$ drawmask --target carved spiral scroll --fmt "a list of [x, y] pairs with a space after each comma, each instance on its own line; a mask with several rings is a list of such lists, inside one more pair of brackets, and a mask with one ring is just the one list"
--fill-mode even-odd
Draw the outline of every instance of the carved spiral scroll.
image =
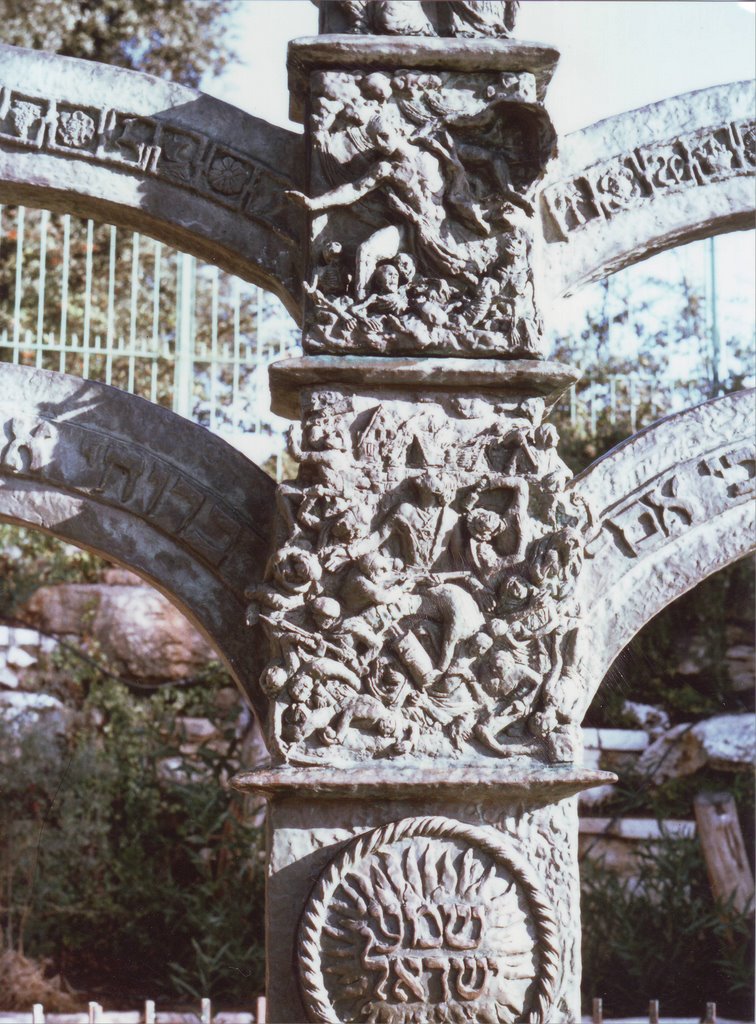
[[[467, 906], [456, 905], [451, 932], [452, 944], [462, 951], [457, 955], [457, 983], [461, 989], [463, 976], [479, 978], [475, 957], [467, 955], [476, 939], [479, 946], [486, 946], [484, 918], [494, 900], [486, 897], [483, 882], [510, 880], [501, 897], [513, 911], [512, 917], [521, 921], [517, 934], [507, 934], [498, 951], [495, 942], [479, 952], [485, 970], [527, 982], [527, 1005], [516, 1011], [517, 1019], [527, 1019], [533, 1024], [547, 1024], [561, 972], [556, 921], [539, 881], [530, 865], [498, 835], [443, 817], [413, 817], [362, 834], [341, 850], [318, 880], [302, 915], [298, 938], [298, 968], [304, 1004], [310, 1020], [319, 1024], [340, 1024], [347, 1020], [366, 1019], [397, 1024], [409, 1020], [408, 992], [396, 988], [405, 984], [419, 999], [422, 969], [439, 958], [411, 956], [406, 944], [407, 935], [417, 936], [419, 916], [430, 914], [440, 921], [449, 895], [449, 877], [465, 873], [466, 881], [456, 889], [467, 898]], [[488, 1021], [490, 1009], [477, 1003], [469, 985], [454, 1003], [467, 1021]], [[438, 885], [425, 907], [408, 905], [422, 879], [433, 878], [435, 859]], [[395, 953], [403, 940], [406, 956], [390, 979], [389, 970], [390, 957], [383, 955], [384, 969], [374, 966], [381, 958], [369, 959], [372, 951]], [[445, 844], [428, 844], [418, 855], [418, 843], [397, 852], [390, 849], [408, 839], [446, 840]], [[530, 958], [516, 963], [517, 942], [530, 936]], [[369, 938], [359, 953], [350, 953], [349, 932]], [[467, 931], [473, 941], [465, 943], [460, 921], [471, 921], [476, 915], [480, 926]], [[372, 994], [364, 996], [370, 970], [379, 971]], [[390, 940], [379, 948], [375, 926], [380, 914], [379, 939]], [[355, 996], [352, 1004], [344, 1010], [344, 993]], [[350, 979], [348, 961], [353, 954], [355, 976]], [[394, 895], [406, 881], [405, 895], [398, 900]], [[343, 1002], [339, 1010], [327, 982]], [[455, 840], [467, 849], [449, 852]], [[427, 1020], [437, 1020], [429, 1004]], [[419, 941], [420, 949], [429, 950], [431, 943]], [[388, 1002], [392, 980], [395, 1003]], [[346, 921], [346, 931], [339, 931], [339, 920]], [[444, 1006], [439, 1006], [440, 1019], [446, 1020]], [[479, 861], [492, 861], [486, 872]], [[479, 879], [474, 886], [466, 886], [472, 877]], [[449, 977], [448, 968], [443, 982], [446, 991]], [[405, 936], [401, 916], [408, 926]], [[469, 896], [475, 889], [477, 900]]]

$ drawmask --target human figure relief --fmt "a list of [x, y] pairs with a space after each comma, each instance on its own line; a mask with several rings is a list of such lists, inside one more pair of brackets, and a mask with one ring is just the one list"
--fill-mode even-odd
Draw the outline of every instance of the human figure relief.
[[513, 32], [519, 0], [447, 0], [422, 3], [418, 0], [336, 0], [336, 4], [345, 21], [344, 30], [351, 33], [420, 36], [449, 36], [467, 38], [483, 37], [508, 38]]
[[[451, 181], [463, 189], [460, 179], [461, 166], [450, 151], [429, 140], [406, 137], [387, 111], [373, 117], [365, 128], [366, 136], [378, 158], [368, 170], [354, 181], [339, 185], [318, 197], [310, 198], [294, 190], [288, 192], [289, 197], [312, 213], [352, 205], [379, 190], [384, 194], [389, 209], [399, 222], [380, 228], [358, 246], [355, 259], [354, 296], [358, 301], [365, 298], [368, 285], [379, 263], [395, 258], [411, 239], [413, 250], [422, 254], [426, 262], [444, 275], [464, 275], [468, 273], [466, 260], [452, 237], [445, 203], [449, 201], [465, 220], [478, 219], [472, 204], [455, 202], [446, 172], [451, 169]], [[487, 230], [483, 220], [477, 220], [480, 231], [485, 234]]]

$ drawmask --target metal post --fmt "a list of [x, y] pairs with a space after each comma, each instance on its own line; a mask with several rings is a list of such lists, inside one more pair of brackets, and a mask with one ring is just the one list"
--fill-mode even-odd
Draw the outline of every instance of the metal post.
[[106, 330], [105, 383], [112, 384], [112, 354], [115, 342], [115, 280], [117, 251], [116, 247], [117, 241], [115, 225], [110, 227], [108, 274], [108, 284]]
[[721, 389], [721, 350], [718, 326], [717, 295], [715, 248], [715, 238], [711, 237], [708, 241], [709, 255], [709, 292], [710, 296], [709, 311], [709, 328], [711, 345], [712, 375], [710, 398], [716, 397]]
[[135, 232], [132, 237], [131, 293], [130, 298], [129, 350], [128, 359], [128, 371], [127, 390], [133, 394], [135, 383], [135, 354], [137, 346], [137, 330], [138, 308], [140, 245], [140, 234]]
[[636, 386], [635, 377], [631, 375], [629, 381], [630, 421], [631, 419], [631, 433], [635, 433], [637, 429], [637, 409]]
[[[90, 218], [87, 222], [86, 247], [85, 274], [84, 310], [83, 331], [83, 346], [88, 349], [90, 342], [91, 318], [92, 277], [93, 265], [93, 235], [94, 223]], [[84, 376], [88, 376], [88, 371], [84, 370]]]
[[240, 421], [239, 408], [240, 364], [240, 337], [241, 295], [240, 282], [238, 278], [234, 278], [232, 291], [233, 297], [233, 330], [232, 371], [231, 420], [231, 429], [235, 432], [239, 430]]
[[[25, 208], [21, 206], [17, 209], [16, 254], [15, 282], [14, 301], [13, 345], [17, 355], [19, 345], [21, 326], [21, 304], [23, 285], [23, 254], [25, 219]], [[13, 362], [18, 361], [16, 357]]]
[[195, 263], [192, 255], [182, 253], [177, 255], [177, 303], [173, 411], [187, 418], [191, 418], [192, 410], [193, 360], [193, 334], [192, 329], [194, 298], [193, 292]]
[[39, 260], [37, 313], [36, 332], [36, 366], [42, 366], [42, 349], [44, 333], [44, 314], [46, 283], [47, 240], [50, 214], [49, 210], [42, 209], [40, 220], [40, 237]]
[[66, 365], [67, 323], [70, 262], [70, 226], [71, 219], [69, 214], [64, 214], [63, 219], [63, 248], [61, 272], [61, 300], [60, 323], [60, 344], [61, 348], [59, 370], [65, 373]]
[[211, 431], [216, 431], [218, 424], [217, 368], [218, 358], [218, 326], [219, 304], [219, 273], [218, 268], [214, 266], [211, 282], [211, 336], [210, 357], [208, 373], [209, 426]]

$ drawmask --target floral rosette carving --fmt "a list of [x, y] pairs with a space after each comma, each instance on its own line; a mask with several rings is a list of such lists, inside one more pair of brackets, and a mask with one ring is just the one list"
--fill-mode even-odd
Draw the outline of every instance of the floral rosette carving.
[[526, 1019], [534, 1024], [547, 1024], [559, 981], [559, 957], [556, 921], [533, 871], [517, 851], [498, 834], [442, 817], [408, 818], [367, 833], [348, 844], [321, 875], [305, 907], [298, 934], [297, 957], [303, 1000], [311, 1021], [326, 1024], [351, 1021], [398, 1024], [462, 1021], [483, 1024], [507, 1024]]

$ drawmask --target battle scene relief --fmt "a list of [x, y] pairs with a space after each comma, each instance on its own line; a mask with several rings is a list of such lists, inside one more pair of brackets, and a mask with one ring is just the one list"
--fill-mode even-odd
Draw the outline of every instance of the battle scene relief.
[[580, 611], [573, 599], [589, 516], [582, 501], [563, 492], [571, 473], [556, 452], [557, 430], [543, 420], [543, 398], [499, 400], [471, 395], [389, 395], [313, 389], [306, 398], [302, 430], [292, 428], [289, 447], [301, 464], [296, 482], [283, 483], [277, 491], [280, 536], [267, 568], [265, 583], [250, 590], [250, 622], [262, 624], [270, 642], [270, 660], [259, 682], [273, 706], [270, 742], [277, 757], [292, 764], [347, 763], [370, 759], [519, 758], [561, 762], [575, 759], [583, 692], [572, 672]]
[[289, 191], [290, 199], [311, 212], [309, 302], [305, 317], [305, 350], [312, 353], [439, 354], [537, 356], [543, 330], [534, 292], [531, 264], [535, 189], [555, 148], [554, 127], [536, 96], [536, 79], [532, 73], [433, 73], [403, 70], [386, 72], [319, 71], [311, 74], [309, 129], [313, 145], [312, 196]]

